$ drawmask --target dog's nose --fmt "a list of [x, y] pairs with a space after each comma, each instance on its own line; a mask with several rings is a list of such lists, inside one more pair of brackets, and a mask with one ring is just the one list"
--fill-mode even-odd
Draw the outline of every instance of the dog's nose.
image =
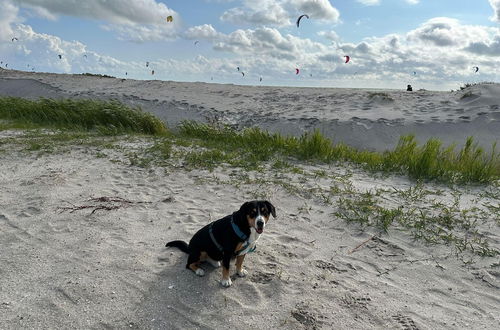
[[264, 221], [260, 220], [258, 222], [257, 220], [256, 226], [257, 224], [257, 228], [263, 228], [264, 226]]

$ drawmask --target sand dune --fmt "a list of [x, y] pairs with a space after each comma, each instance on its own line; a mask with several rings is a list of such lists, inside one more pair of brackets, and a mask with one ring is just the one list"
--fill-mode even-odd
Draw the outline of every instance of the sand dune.
[[[499, 214], [493, 206], [499, 206], [498, 187], [451, 187], [429, 183], [421, 186], [403, 177], [371, 175], [351, 165], [321, 165], [293, 164], [302, 171], [289, 172], [272, 169], [257, 173], [221, 166], [212, 171], [184, 168], [181, 163], [147, 168], [132, 166], [125, 153], [116, 148], [73, 146], [65, 151], [50, 153], [27, 152], [14, 142], [24, 133], [13, 131], [0, 131], [0, 329], [39, 328], [252, 329], [497, 329], [500, 322], [500, 266], [498, 257], [482, 257], [468, 250], [460, 253], [454, 245], [425, 243], [397, 225], [386, 233], [341, 219], [336, 213], [343, 207], [341, 200], [370, 193], [386, 208], [404, 207], [432, 213], [434, 204], [475, 218], [476, 237], [487, 239], [492, 249], [500, 250]], [[130, 103], [140, 103], [172, 124], [183, 118], [201, 118], [218, 115], [236, 123], [281, 129], [328, 127], [333, 123], [345, 128], [345, 140], [355, 142], [387, 135], [387, 140], [373, 141], [371, 147], [390, 146], [391, 128], [421, 127], [425, 134], [441, 131], [457, 137], [456, 129], [483, 129], [474, 136], [499, 139], [497, 127], [500, 95], [498, 85], [474, 86], [466, 97], [461, 93], [383, 91], [384, 95], [373, 95], [374, 91], [249, 87], [152, 81], [148, 82], [65, 75], [0, 72], [0, 94], [23, 96], [117, 97]], [[190, 238], [200, 227], [237, 209], [246, 199], [267, 198], [277, 207], [278, 218], [270, 221], [256, 251], [244, 261], [249, 274], [246, 278], [234, 278], [233, 286], [225, 290], [218, 282], [221, 271], [204, 264], [207, 274], [202, 279], [184, 268], [186, 255], [164, 247], [166, 240]], [[117, 143], [127, 150], [144, 149], [151, 141], [139, 139]], [[355, 132], [377, 132], [367, 137], [352, 137]], [[100, 198], [115, 197], [115, 202]], [[132, 203], [120, 203], [119, 197]]]
[[500, 120], [500, 84], [489, 84], [473, 86], [465, 90], [452, 92], [418, 91], [412, 92], [388, 90], [272, 87], [262, 86], [245, 86], [199, 83], [186, 83], [167, 81], [141, 81], [77, 75], [48, 74], [0, 70], [0, 95], [7, 95], [36, 98], [42, 96], [55, 97], [114, 98], [131, 105], [139, 105], [145, 110], [153, 113], [172, 126], [176, 126], [183, 119], [203, 120], [217, 118], [240, 127], [257, 126], [284, 134], [297, 135], [317, 128], [325, 135], [337, 141], [341, 141], [358, 148], [373, 150], [393, 149], [401, 135], [414, 134], [422, 142], [432, 137], [440, 138], [446, 145], [456, 143], [461, 146], [468, 136], [473, 136], [480, 145], [489, 149], [493, 142], [499, 142]]

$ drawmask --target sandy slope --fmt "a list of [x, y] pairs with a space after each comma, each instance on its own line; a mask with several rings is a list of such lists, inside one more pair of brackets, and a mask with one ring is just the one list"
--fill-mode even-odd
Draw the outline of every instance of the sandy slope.
[[[185, 169], [181, 163], [143, 169], [131, 165], [124, 151], [75, 146], [68, 152], [49, 153], [27, 152], [11, 140], [21, 133], [3, 130], [0, 134], [0, 329], [45, 328], [236, 329], [438, 329], [499, 329], [500, 263], [497, 256], [481, 258], [468, 252], [458, 253], [452, 246], [415, 241], [407, 230], [392, 226], [387, 234], [344, 221], [334, 214], [340, 208], [339, 197], [376, 191], [377, 200], [388, 207], [409, 206], [428, 212], [433, 204], [451, 208], [456, 203], [463, 210], [477, 206], [482, 213], [477, 222], [478, 235], [488, 240], [491, 248], [500, 250], [499, 216], [484, 205], [500, 206], [496, 187], [448, 187], [426, 183], [424, 196], [408, 200], [418, 186], [402, 177], [376, 177], [349, 166], [315, 166], [296, 164], [305, 174], [269, 170], [263, 173], [246, 173], [242, 170], [220, 167], [211, 172]], [[464, 99], [461, 93], [384, 91], [385, 95], [371, 95], [365, 90], [273, 88], [150, 81], [140, 81], [61, 75], [20, 73], [0, 71], [0, 94], [33, 97], [114, 97], [143, 106], [171, 124], [185, 118], [202, 119], [206, 116], [222, 116], [227, 121], [294, 132], [319, 127], [350, 142], [376, 148], [387, 148], [401, 131], [416, 129], [417, 135], [437, 134], [452, 140], [472, 132], [489, 143], [499, 138], [499, 85], [474, 86]], [[278, 218], [270, 221], [255, 253], [244, 261], [250, 276], [235, 280], [228, 290], [219, 285], [220, 271], [206, 266], [207, 275], [201, 279], [184, 268], [186, 257], [180, 251], [163, 248], [166, 240], [187, 239], [204, 224], [235, 211], [246, 199], [267, 198], [277, 206]], [[79, 209], [71, 212], [63, 207], [111, 205], [89, 199], [103, 196], [118, 197], [134, 202], [112, 210]], [[124, 148], [143, 149], [148, 141], [122, 142]], [[337, 187], [350, 187], [352, 193], [335, 193]]]
[[[310, 179], [290, 173], [249, 173], [250, 177], [280, 178], [297, 189], [294, 194], [280, 184], [241, 183], [237, 176], [248, 173], [222, 168], [210, 172], [202, 170], [185, 170], [182, 166], [144, 169], [131, 166], [124, 155], [115, 150], [98, 150], [76, 146], [67, 154], [41, 154], [19, 151], [4, 143], [0, 168], [0, 243], [0, 329], [45, 328], [236, 329], [298, 329], [425, 329], [448, 328], [496, 329], [500, 321], [498, 312], [500, 279], [498, 258], [481, 258], [463, 254], [464, 259], [472, 258], [472, 264], [466, 264], [446, 245], [429, 245], [413, 240], [408, 233], [395, 229], [386, 234], [347, 223], [333, 215], [337, 207], [336, 202], [326, 203], [318, 193], [310, 195], [310, 191], [327, 190], [334, 184], [352, 184], [354, 190], [360, 192], [376, 189], [407, 190], [416, 186], [401, 177], [375, 178], [351, 167], [301, 166]], [[208, 274], [202, 279], [184, 268], [186, 257], [181, 252], [164, 248], [164, 242], [174, 239], [188, 239], [200, 227], [239, 208], [242, 202], [255, 198], [269, 198], [277, 207], [278, 218], [270, 221], [255, 253], [248, 256], [245, 264], [250, 276], [243, 279], [234, 278], [233, 287], [224, 290], [219, 283], [220, 271], [207, 266]], [[451, 190], [445, 187], [429, 185], [425, 189], [440, 191], [432, 198], [445, 204], [453, 204], [453, 194], [461, 194], [460, 203], [466, 208], [476, 200], [481, 188]], [[83, 209], [72, 212], [60, 208], [87, 205], [104, 205], [88, 199], [102, 196], [120, 197], [136, 203], [110, 211]], [[496, 249], [500, 249], [500, 229], [490, 216], [480, 229]], [[381, 198], [391, 205], [400, 205], [407, 202], [389, 193], [383, 193]], [[317, 170], [323, 170], [333, 176], [314, 177]], [[0, 134], [2, 141], [16, 134], [8, 131]], [[134, 148], [144, 148], [144, 141], [127, 144]], [[355, 250], [357, 246], [373, 235], [377, 236]], [[499, 202], [482, 196], [481, 201]]]
[[500, 84], [474, 86], [464, 91], [448, 92], [422, 91], [411, 92], [391, 90], [269, 87], [265, 86], [245, 86], [199, 83], [183, 83], [168, 81], [144, 81], [94, 77], [90, 76], [35, 73], [6, 70], [0, 70], [0, 95], [11, 95], [25, 97], [70, 97], [115, 98], [132, 105], [138, 105], [174, 126], [184, 119], [194, 119], [201, 120], [217, 118], [239, 126], [257, 126], [287, 134], [299, 135], [313, 129], [319, 129], [327, 136], [359, 148], [384, 150], [393, 148], [401, 135], [415, 134], [421, 142], [435, 136], [448, 144], [454, 143], [462, 144], [468, 136], [474, 136], [477, 142], [489, 149], [494, 141], [500, 142]]

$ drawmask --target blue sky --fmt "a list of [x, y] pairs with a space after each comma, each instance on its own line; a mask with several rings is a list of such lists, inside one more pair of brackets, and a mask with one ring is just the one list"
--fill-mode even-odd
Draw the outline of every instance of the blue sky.
[[[0, 5], [0, 67], [12, 69], [64, 73], [90, 72], [137, 79], [153, 79], [263, 85], [381, 88], [402, 88], [411, 83], [415, 88], [438, 89], [456, 88], [465, 82], [500, 81], [500, 0], [200, 0], [1, 0]], [[299, 14], [308, 14], [311, 19], [303, 19], [299, 28], [294, 25]], [[174, 22], [165, 22], [167, 15], [174, 16]], [[344, 54], [351, 57], [350, 63], [344, 63]], [[300, 69], [300, 75], [295, 75], [295, 67]]]

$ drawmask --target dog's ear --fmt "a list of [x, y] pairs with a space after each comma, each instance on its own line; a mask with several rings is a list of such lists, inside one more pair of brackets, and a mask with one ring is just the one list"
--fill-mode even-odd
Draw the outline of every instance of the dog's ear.
[[276, 218], [276, 212], [275, 208], [269, 201], [265, 200], [264, 202], [274, 218]]

